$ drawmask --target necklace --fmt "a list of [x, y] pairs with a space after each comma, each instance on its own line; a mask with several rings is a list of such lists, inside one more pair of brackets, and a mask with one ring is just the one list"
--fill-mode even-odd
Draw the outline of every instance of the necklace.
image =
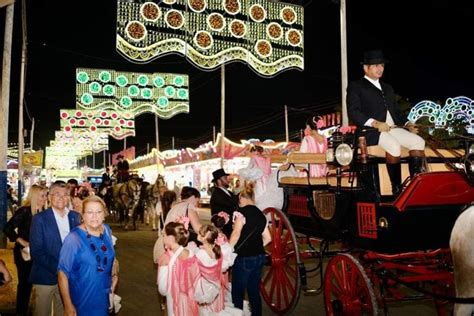
[[96, 246], [92, 240], [92, 236], [91, 235], [88, 231], [86, 226], [84, 225], [87, 234], [86, 236], [89, 242], [91, 248], [95, 254], [95, 256], [97, 263], [97, 269], [100, 273], [101, 272], [105, 271], [105, 267], [107, 264], [108, 259], [107, 256], [107, 247], [104, 242], [104, 235], [102, 231], [99, 236], [101, 243], [100, 249], [103, 253], [104, 257], [103, 259], [103, 263], [101, 266], [101, 259], [100, 255]]

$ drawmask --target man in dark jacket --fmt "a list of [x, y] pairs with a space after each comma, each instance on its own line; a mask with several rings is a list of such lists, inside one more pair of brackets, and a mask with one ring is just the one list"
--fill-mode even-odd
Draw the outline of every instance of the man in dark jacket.
[[117, 156], [118, 161], [117, 164], [117, 172], [118, 170], [117, 182], [120, 183], [128, 181], [129, 177], [129, 164], [127, 160], [123, 158], [125, 157], [121, 154]]
[[364, 53], [363, 69], [365, 74], [364, 78], [350, 83], [347, 89], [347, 100], [348, 114], [351, 121], [357, 125], [359, 129], [370, 128], [366, 133], [367, 145], [379, 145], [385, 150], [387, 167], [394, 195], [398, 194], [401, 188], [401, 169], [400, 165], [401, 147], [407, 148], [410, 153], [409, 165], [410, 175], [413, 176], [422, 171], [425, 142], [420, 136], [416, 135], [418, 131], [417, 127], [404, 117], [396, 100], [395, 93], [390, 85], [380, 81], [384, 71], [385, 64], [388, 62], [380, 50], [373, 50]]
[[232, 192], [228, 190], [229, 186], [228, 174], [223, 169], [219, 169], [212, 172], [213, 178], [212, 182], [214, 183], [215, 187], [211, 196], [210, 202], [211, 210], [211, 214], [213, 215], [217, 214], [222, 211], [226, 212], [229, 216], [231, 220], [222, 228], [223, 232], [229, 239], [232, 232], [232, 222], [233, 212], [237, 209], [238, 205], [238, 201], [237, 197]]

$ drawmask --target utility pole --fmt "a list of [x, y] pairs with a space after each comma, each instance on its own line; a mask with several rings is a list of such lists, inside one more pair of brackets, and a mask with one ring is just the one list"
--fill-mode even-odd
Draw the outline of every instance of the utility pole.
[[103, 165], [104, 171], [106, 174], [107, 170], [106, 157], [106, 150], [104, 150], [103, 153]]
[[175, 138], [176, 137], [172, 136], [172, 150], [176, 149], [175, 148]]
[[222, 64], [221, 69], [221, 136], [220, 153], [221, 161], [220, 159], [221, 168], [224, 168], [225, 143], [225, 66], [226, 65]]
[[[9, 109], [10, 87], [11, 59], [14, 9], [14, 4], [11, 4], [6, 7], [5, 26], [3, 53], [2, 76], [0, 110], [2, 114], [0, 117], [0, 147], [2, 152], [6, 153], [8, 148], [8, 129]], [[7, 217], [7, 155], [3, 153], [0, 157], [0, 248], [5, 249], [6, 247], [6, 239], [3, 230], [6, 223]]]
[[147, 143], [147, 148], [146, 153], [147, 155], [150, 151], [150, 145], [151, 144]]
[[217, 127], [213, 126], [213, 144], [215, 144], [216, 140], [216, 128]]
[[95, 169], [95, 154], [96, 153], [92, 152], [92, 168]]
[[346, 99], [347, 91], [346, 91], [348, 83], [347, 60], [347, 47], [346, 24], [346, 0], [340, 0], [340, 14], [341, 50], [341, 87], [342, 91], [341, 95], [342, 99], [342, 125], [348, 125], [348, 119]]
[[285, 131], [286, 139], [285, 137], [287, 144], [289, 141], [289, 133], [288, 118], [288, 114], [287, 105], [284, 106], [285, 112]]
[[159, 142], [159, 132], [158, 117], [159, 116], [155, 115], [155, 132], [156, 144], [156, 148], [158, 152], [159, 150], [160, 145]]
[[27, 36], [26, 13], [26, 1], [22, 0], [21, 6], [22, 12], [22, 35], [23, 33], [22, 42], [21, 67], [20, 78], [19, 106], [18, 138], [18, 202], [21, 203], [22, 198], [24, 190], [23, 171], [24, 137], [24, 124], [23, 115], [24, 95], [26, 76], [27, 50]]
[[33, 151], [34, 132], [35, 126], [35, 120], [36, 119], [32, 118], [32, 125], [30, 133], [30, 151]]

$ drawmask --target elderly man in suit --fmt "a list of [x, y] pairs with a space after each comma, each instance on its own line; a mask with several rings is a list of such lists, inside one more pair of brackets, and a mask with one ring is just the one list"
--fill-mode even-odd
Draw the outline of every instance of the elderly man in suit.
[[425, 142], [420, 136], [416, 135], [418, 131], [417, 127], [404, 117], [396, 100], [395, 93], [390, 85], [380, 81], [384, 71], [384, 67], [387, 62], [381, 50], [372, 50], [364, 53], [363, 69], [365, 74], [364, 78], [350, 83], [347, 89], [347, 103], [349, 119], [360, 128], [371, 127], [365, 135], [368, 145], [378, 145], [385, 149], [387, 168], [392, 186], [393, 195], [397, 195], [401, 189], [401, 169], [400, 165], [401, 147], [407, 148], [410, 154], [409, 163], [410, 176], [413, 176], [422, 171]]
[[50, 186], [49, 197], [51, 205], [48, 209], [33, 216], [30, 231], [30, 248], [32, 260], [32, 267], [30, 275], [30, 282], [34, 285], [36, 296], [36, 306], [34, 315], [47, 316], [52, 315], [52, 305], [54, 305], [54, 315], [63, 315], [63, 307], [57, 283], [58, 281], [57, 276], [59, 256], [63, 241], [72, 229], [80, 224], [80, 217], [79, 213], [68, 210], [67, 206], [70, 197], [65, 183], [59, 182]]
[[[226, 212], [232, 220], [233, 212], [238, 208], [238, 199], [232, 192], [228, 190], [229, 184], [228, 174], [223, 169], [219, 169], [212, 172], [213, 178], [212, 182], [214, 183], [215, 187], [210, 199], [211, 213], [213, 215], [217, 214], [222, 211]], [[222, 229], [224, 234], [229, 238], [232, 232], [232, 221], [230, 221]]]

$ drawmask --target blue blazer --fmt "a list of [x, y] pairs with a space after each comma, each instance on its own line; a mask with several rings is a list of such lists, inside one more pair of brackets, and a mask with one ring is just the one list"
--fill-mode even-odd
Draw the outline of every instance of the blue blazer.
[[[51, 285], [57, 285], [57, 275], [59, 256], [62, 245], [62, 241], [52, 208], [48, 209], [33, 216], [30, 231], [30, 249], [32, 260], [32, 267], [29, 279], [32, 284]], [[70, 229], [71, 231], [80, 224], [80, 215], [76, 212], [70, 210], [68, 214]]]

